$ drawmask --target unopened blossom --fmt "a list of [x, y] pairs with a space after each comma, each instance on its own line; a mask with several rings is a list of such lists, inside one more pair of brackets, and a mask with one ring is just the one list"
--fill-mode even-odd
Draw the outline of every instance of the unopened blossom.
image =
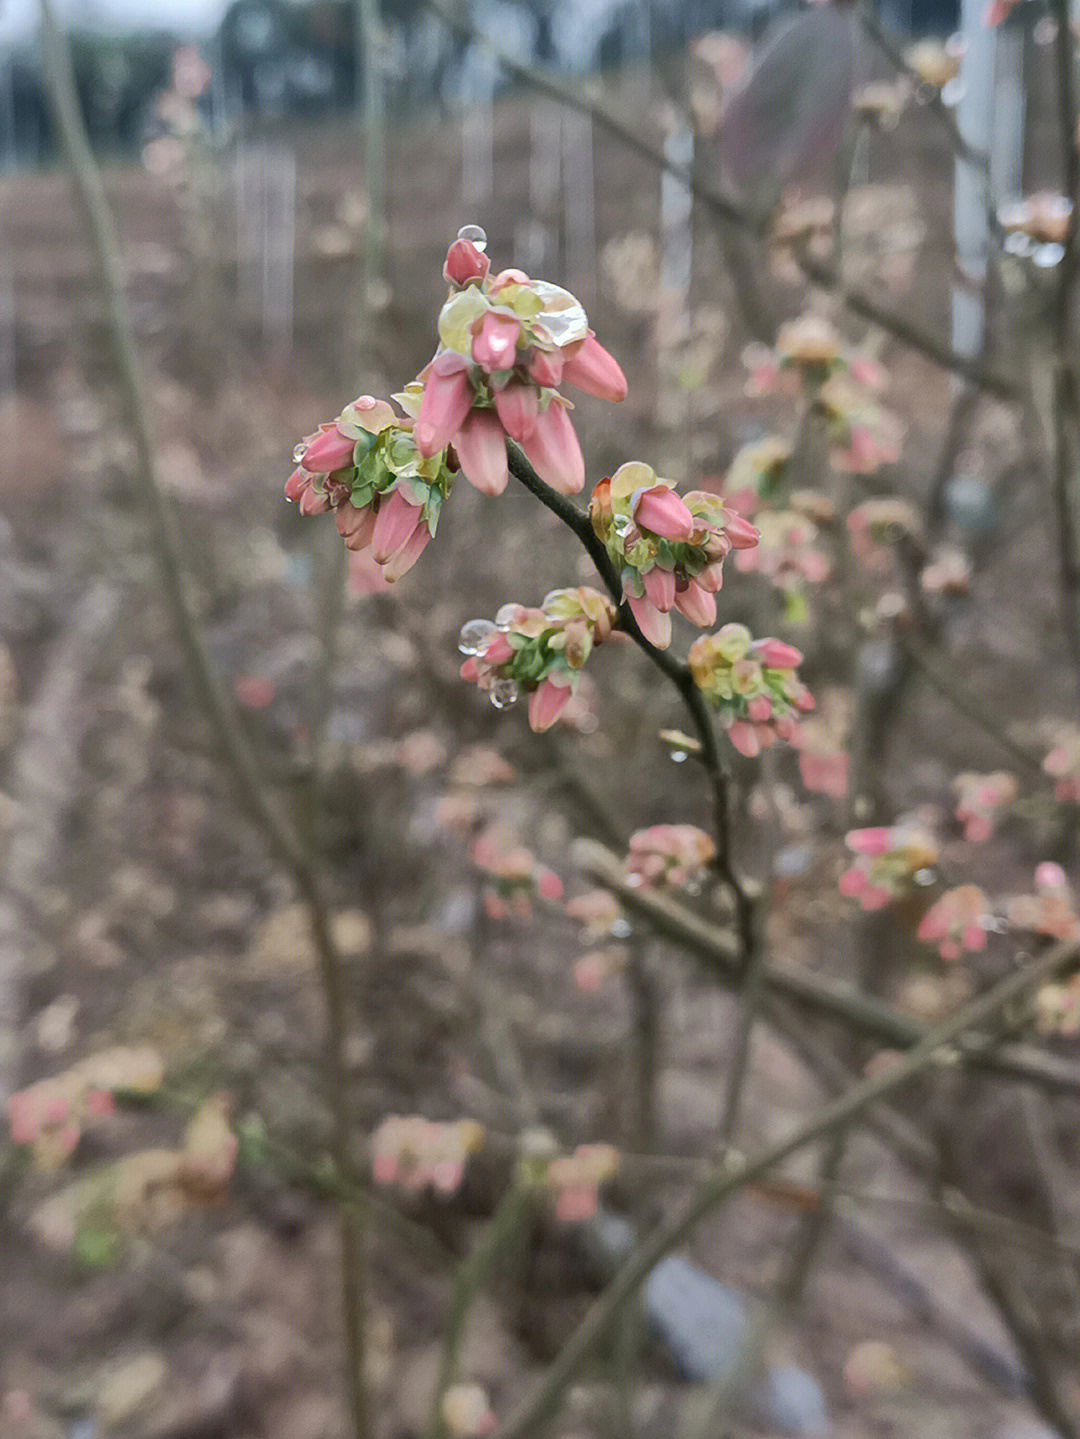
[[812, 793], [820, 793], [834, 799], [843, 799], [848, 792], [850, 769], [850, 755], [848, 750], [813, 746], [805, 743], [799, 747], [798, 760], [800, 776], [806, 789]]
[[865, 911], [880, 910], [911, 890], [924, 873], [930, 872], [938, 860], [939, 852], [936, 841], [918, 823], [903, 821], [895, 825], [853, 830], [845, 834], [845, 845], [856, 856], [853, 865], [840, 877], [839, 888], [842, 895], [856, 900]]
[[594, 647], [610, 637], [617, 612], [611, 601], [594, 589], [585, 586], [551, 591], [538, 609], [511, 603], [502, 607], [493, 621], [471, 621], [463, 628], [459, 647], [467, 656], [460, 675], [488, 693], [495, 707], [504, 708], [515, 702], [520, 693], [528, 694], [529, 725], [536, 733], [548, 730], [559, 718], [577, 686], [580, 674]]
[[907, 501], [892, 497], [882, 497], [865, 501], [852, 509], [846, 520], [853, 555], [870, 571], [880, 573], [889, 569], [890, 553], [901, 542], [919, 539], [921, 525], [918, 513]]
[[1004, 770], [988, 773], [963, 772], [954, 779], [953, 786], [959, 796], [955, 815], [964, 828], [964, 838], [970, 843], [984, 843], [992, 836], [1001, 812], [1015, 801], [1020, 791], [1016, 776]]
[[636, 831], [630, 838], [625, 868], [629, 881], [647, 888], [672, 891], [699, 888], [716, 856], [716, 845], [712, 838], [698, 827], [687, 824], [660, 824]]
[[724, 478], [724, 492], [728, 497], [727, 503], [739, 513], [747, 517], [753, 516], [762, 504], [771, 505], [782, 496], [789, 483], [792, 448], [789, 442], [777, 436], [770, 436], [744, 444], [735, 454]]
[[509, 917], [529, 918], [536, 899], [552, 902], [561, 900], [564, 886], [556, 873], [538, 861], [531, 850], [498, 831], [487, 831], [475, 840], [470, 851], [470, 860], [485, 876], [483, 900], [485, 911], [490, 919], [500, 920]]
[[60, 1074], [42, 1080], [12, 1095], [9, 1104], [10, 1131], [12, 1144], [31, 1147], [36, 1165], [46, 1169], [56, 1168], [74, 1152], [86, 1127], [115, 1113], [117, 1092], [150, 1093], [161, 1085], [164, 1070], [156, 1050], [121, 1046], [93, 1054]]
[[1043, 761], [1042, 766], [1044, 772], [1054, 780], [1054, 796], [1058, 803], [1080, 805], [1080, 729], [1069, 725], [1055, 726], [1055, 744]]
[[936, 946], [944, 960], [955, 961], [965, 952], [978, 953], [986, 949], [988, 928], [991, 922], [989, 914], [989, 902], [983, 890], [976, 885], [964, 885], [949, 889], [933, 904], [923, 917], [916, 932], [919, 940]]
[[595, 889], [568, 900], [565, 907], [567, 915], [582, 925], [582, 936], [588, 944], [610, 936], [624, 923], [622, 908], [615, 896], [609, 890]]
[[813, 521], [793, 509], [761, 510], [755, 516], [755, 523], [760, 536], [759, 544], [754, 548], [741, 551], [735, 558], [738, 572], [761, 574], [780, 590], [788, 593], [801, 589], [804, 584], [819, 584], [827, 580], [832, 572], [831, 560], [821, 547], [821, 533]]
[[710, 627], [716, 619], [715, 595], [722, 584], [722, 563], [731, 550], [757, 545], [758, 531], [710, 491], [693, 491], [680, 498], [672, 481], [658, 477], [649, 465], [630, 461], [596, 486], [588, 509], [593, 528], [618, 570], [627, 602], [645, 638], [658, 648], [667, 648], [671, 639], [671, 612], [676, 609], [700, 629]]
[[973, 570], [971, 558], [964, 550], [954, 545], [939, 545], [933, 550], [930, 561], [921, 571], [919, 577], [920, 588], [928, 595], [940, 595], [949, 598], [965, 597], [970, 593]]
[[619, 1151], [606, 1143], [578, 1146], [571, 1155], [555, 1158], [548, 1164], [545, 1175], [545, 1185], [555, 1197], [555, 1215], [561, 1221], [567, 1223], [582, 1222], [594, 1217], [598, 1209], [600, 1188], [618, 1173], [620, 1158]]
[[742, 359], [752, 374], [746, 392], [751, 395], [816, 393], [828, 381], [841, 375], [867, 391], [881, 389], [885, 380], [885, 372], [878, 362], [846, 345], [832, 321], [816, 314], [807, 313], [781, 325], [773, 349], [756, 342], [746, 346]]
[[[347, 548], [354, 553], [368, 551], [388, 583], [398, 579], [414, 565], [435, 533], [442, 508], [453, 486], [454, 474], [443, 451], [425, 457], [418, 449], [412, 415], [399, 416], [386, 401], [362, 395], [331, 423], [323, 425], [295, 449], [297, 466], [285, 487], [285, 494], [306, 516], [334, 511], [338, 529]], [[398, 398], [407, 407], [413, 398], [407, 392]], [[372, 592], [374, 583], [363, 586], [365, 592]]]
[[1055, 862], [1045, 861], [1036, 867], [1034, 893], [1011, 898], [1006, 904], [1006, 916], [1010, 925], [1055, 940], [1070, 940], [1080, 937], [1080, 916], [1077, 912], [1072, 888], [1062, 867]]
[[468, 238], [459, 238], [449, 249], [444, 272], [452, 290], [438, 317], [439, 351], [420, 376], [422, 391], [417, 417], [417, 440], [422, 454], [431, 457], [452, 444], [463, 474], [485, 494], [498, 495], [508, 482], [506, 438], [516, 441], [543, 480], [561, 493], [579, 493], [584, 483], [584, 461], [560, 386], [565, 382], [591, 395], [617, 402], [626, 397], [626, 380], [617, 362], [596, 340], [581, 304], [566, 290], [512, 268], [492, 275], [488, 257]]
[[695, 683], [718, 709], [729, 739], [738, 751], [751, 759], [780, 740], [794, 740], [800, 715], [815, 708], [813, 697], [796, 675], [804, 656], [794, 647], [773, 637], [755, 641], [747, 628], [738, 624], [728, 624], [712, 635], [700, 636], [691, 647], [687, 659]]
[[410, 1191], [432, 1190], [443, 1195], [453, 1194], [461, 1185], [468, 1159], [482, 1147], [484, 1136], [483, 1127], [471, 1120], [438, 1123], [418, 1116], [389, 1116], [381, 1122], [371, 1136], [370, 1145], [373, 1181], [378, 1185], [395, 1185]]
[[904, 426], [899, 417], [873, 399], [868, 390], [851, 375], [837, 373], [822, 384], [817, 396], [817, 402], [826, 421], [831, 463], [838, 471], [862, 475], [873, 475], [885, 465], [896, 463], [900, 457]]

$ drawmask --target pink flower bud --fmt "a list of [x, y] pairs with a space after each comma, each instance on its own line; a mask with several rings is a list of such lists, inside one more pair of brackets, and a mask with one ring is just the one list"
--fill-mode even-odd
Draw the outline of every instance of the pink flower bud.
[[715, 594], [722, 588], [723, 578], [723, 562], [720, 558], [707, 564], [697, 577], [696, 582], [701, 588], [711, 594]]
[[383, 567], [383, 573], [387, 582], [392, 583], [399, 579], [413, 567], [431, 540], [432, 536], [426, 523], [421, 522], [417, 526], [408, 542], [391, 557]]
[[326, 494], [315, 488], [312, 483], [300, 496], [299, 505], [300, 513], [306, 517], [327, 513], [331, 508], [331, 502]]
[[418, 526], [423, 523], [421, 507], [409, 502], [401, 490], [396, 490], [381, 499], [372, 534], [372, 550], [375, 560], [383, 565], [409, 542]]
[[711, 628], [715, 624], [717, 616], [717, 608], [714, 595], [701, 586], [697, 581], [691, 581], [684, 590], [676, 593], [675, 604], [678, 609], [690, 622], [703, 629]]
[[342, 434], [335, 425], [322, 427], [320, 432], [305, 451], [302, 460], [303, 467], [310, 472], [324, 474], [353, 465], [356, 441]]
[[738, 752], [748, 758], [755, 758], [761, 753], [761, 738], [758, 731], [753, 724], [740, 720], [735, 720], [727, 730], [728, 737]]
[[987, 932], [980, 924], [972, 924], [965, 927], [962, 937], [964, 948], [970, 952], [980, 952], [985, 951], [988, 945]]
[[566, 356], [563, 367], [563, 378], [586, 393], [608, 401], [620, 402], [626, 398], [628, 386], [625, 376], [616, 360], [590, 333], [570, 355]]
[[745, 518], [731, 510], [725, 510], [724, 531], [732, 549], [742, 550], [756, 547], [760, 541], [760, 531]]
[[532, 385], [511, 383], [495, 394], [496, 411], [506, 433], [519, 444], [523, 444], [534, 436], [539, 415], [538, 405], [539, 395]]
[[529, 376], [538, 386], [552, 388], [557, 387], [563, 379], [564, 361], [561, 351], [550, 352], [534, 349], [527, 365]]
[[634, 507], [634, 519], [640, 528], [676, 542], [687, 542], [692, 538], [694, 530], [694, 517], [682, 499], [671, 489], [664, 486], [657, 486], [641, 493]]
[[660, 611], [667, 614], [676, 602], [676, 580], [673, 572], [657, 566], [643, 576], [643, 581], [646, 598]]
[[355, 553], [366, 549], [371, 543], [377, 515], [371, 505], [361, 509], [349, 502], [338, 506], [335, 512], [338, 531], [344, 540], [347, 548]]
[[569, 416], [563, 405], [553, 402], [547, 410], [538, 416], [535, 430], [531, 437], [520, 442], [524, 452], [543, 480], [560, 493], [567, 495], [580, 493], [585, 482], [585, 464], [578, 440]]
[[627, 602], [644, 637], [658, 649], [666, 649], [671, 643], [671, 618], [669, 613], [661, 613], [648, 598], [637, 598], [630, 595]]
[[521, 322], [511, 316], [490, 312], [484, 316], [473, 339], [472, 348], [473, 359], [487, 372], [507, 371], [513, 368], [517, 357], [517, 343], [521, 333]]
[[852, 852], [869, 857], [880, 857], [890, 853], [894, 845], [895, 839], [894, 829], [887, 827], [873, 827], [850, 831], [845, 836], [845, 843]]
[[284, 492], [286, 499], [293, 503], [299, 503], [307, 489], [311, 487], [312, 477], [304, 468], [299, 467], [294, 470], [286, 484]]
[[1035, 885], [1037, 889], [1042, 890], [1066, 889], [1068, 885], [1067, 875], [1061, 865], [1052, 861], [1043, 861], [1035, 869]]
[[544, 900], [554, 902], [562, 899], [564, 891], [562, 881], [556, 873], [550, 870], [544, 869], [540, 873], [537, 884], [538, 895]]
[[428, 369], [421, 406], [414, 433], [418, 449], [424, 458], [430, 458], [448, 445], [460, 429], [473, 404], [474, 392], [468, 375], [467, 362], [461, 357], [447, 353], [436, 358]]
[[530, 727], [535, 733], [543, 733], [552, 727], [570, 700], [572, 692], [569, 686], [558, 686], [545, 679], [529, 698], [528, 716]]
[[482, 282], [488, 275], [490, 268], [490, 259], [470, 241], [458, 239], [449, 248], [443, 270], [444, 278], [450, 283], [464, 287], [471, 281]]
[[467, 479], [481, 492], [490, 496], [497, 496], [505, 490], [509, 478], [504, 431], [495, 414], [488, 410], [472, 409], [454, 440], [454, 445], [462, 471]]
[[838, 885], [839, 891], [845, 898], [857, 898], [866, 890], [869, 884], [869, 878], [862, 869], [852, 868], [844, 873], [840, 878]]
[[753, 648], [754, 657], [766, 668], [785, 670], [797, 668], [803, 661], [803, 654], [794, 647], [777, 639], [769, 638], [758, 641]]
[[509, 662], [513, 657], [514, 651], [507, 635], [501, 632], [496, 632], [487, 645], [481, 657], [484, 663], [490, 666], [499, 666]]
[[767, 696], [759, 696], [748, 702], [747, 710], [749, 719], [756, 724], [767, 724], [772, 717], [773, 711], [773, 701]]

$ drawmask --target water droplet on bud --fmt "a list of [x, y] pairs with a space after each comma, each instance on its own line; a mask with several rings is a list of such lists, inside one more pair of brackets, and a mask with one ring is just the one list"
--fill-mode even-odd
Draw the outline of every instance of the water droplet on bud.
[[474, 224], [466, 224], [459, 229], [456, 239], [471, 242], [479, 252], [485, 252], [487, 245], [487, 234], [481, 226]]
[[484, 643], [491, 634], [496, 630], [496, 626], [490, 621], [482, 619], [472, 619], [463, 625], [459, 634], [458, 645], [459, 652], [467, 656], [475, 656], [481, 653], [484, 647]]
[[508, 628], [512, 622], [519, 608], [517, 604], [513, 602], [508, 602], [499, 608], [495, 616], [495, 626], [502, 629]]
[[298, 464], [302, 462], [303, 458], [307, 451], [308, 445], [306, 441], [300, 441], [294, 448], [292, 452], [292, 458], [294, 462]]
[[688, 759], [688, 754], [685, 750], [679, 749], [671, 749], [670, 754], [671, 763], [682, 764]]
[[507, 709], [515, 704], [518, 698], [518, 688], [516, 682], [509, 678], [501, 678], [496, 680], [490, 693], [490, 699], [492, 706], [499, 710]]
[[928, 868], [924, 868], [916, 871], [913, 875], [913, 879], [916, 884], [922, 887], [926, 887], [932, 885], [936, 882], [936, 875], [934, 870]]
[[610, 933], [612, 937], [619, 939], [626, 939], [630, 937], [633, 931], [631, 923], [626, 918], [618, 918], [610, 925]]

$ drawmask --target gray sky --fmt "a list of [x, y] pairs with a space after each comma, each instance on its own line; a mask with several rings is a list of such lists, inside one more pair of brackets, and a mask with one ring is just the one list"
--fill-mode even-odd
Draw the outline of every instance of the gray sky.
[[[216, 28], [230, 0], [54, 0], [56, 10], [71, 21], [105, 27], [149, 26], [175, 29], [183, 34], [203, 34]], [[24, 38], [36, 28], [39, 0], [0, 0], [0, 44]]]

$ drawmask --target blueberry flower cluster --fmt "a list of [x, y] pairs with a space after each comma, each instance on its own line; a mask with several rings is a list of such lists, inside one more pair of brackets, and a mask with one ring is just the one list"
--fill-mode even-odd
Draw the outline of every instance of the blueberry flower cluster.
[[630, 882], [646, 888], [671, 891], [699, 889], [710, 864], [716, 859], [716, 846], [712, 838], [698, 827], [687, 824], [660, 824], [634, 832], [630, 838], [626, 869]]
[[495, 708], [505, 708], [515, 703], [521, 691], [529, 694], [529, 724], [535, 732], [544, 732], [554, 724], [568, 704], [593, 647], [610, 637], [616, 614], [614, 604], [593, 588], [583, 587], [552, 590], [537, 609], [511, 603], [502, 607], [493, 621], [471, 620], [462, 629], [458, 648], [468, 657], [460, 670], [462, 677], [488, 693]]
[[570, 405], [557, 388], [565, 381], [594, 396], [616, 402], [626, 397], [627, 383], [618, 363], [596, 340], [580, 302], [566, 290], [511, 268], [492, 275], [482, 235], [475, 227], [466, 227], [449, 251], [443, 273], [452, 288], [438, 320], [439, 351], [420, 377], [423, 387], [416, 435], [422, 454], [432, 456], [453, 443], [464, 475], [481, 491], [492, 496], [504, 491], [508, 479], [506, 439], [516, 440], [542, 479], [562, 494], [579, 493], [585, 480], [584, 460], [568, 412]]
[[[339, 532], [348, 548], [355, 552], [368, 551], [388, 582], [398, 579], [414, 565], [435, 533], [442, 508], [451, 491], [455, 477], [445, 451], [425, 456], [418, 447], [413, 416], [398, 416], [387, 402], [362, 395], [331, 423], [323, 425], [297, 447], [293, 455], [297, 465], [285, 488], [286, 498], [298, 504], [302, 515], [314, 515], [334, 511]], [[396, 398], [406, 407], [413, 402], [408, 393]]]
[[968, 884], [949, 889], [935, 902], [922, 918], [917, 930], [917, 939], [936, 945], [942, 958], [947, 961], [957, 961], [964, 952], [978, 953], [986, 950], [988, 929], [990, 925], [989, 902], [983, 890], [977, 886]]
[[671, 639], [671, 611], [675, 609], [703, 629], [716, 621], [715, 595], [722, 585], [722, 562], [733, 549], [746, 549], [758, 544], [758, 530], [709, 491], [694, 491], [680, 498], [672, 481], [660, 478], [647, 464], [630, 461], [596, 486], [590, 504], [590, 521], [621, 576], [624, 594], [644, 636], [658, 648], [667, 648]]
[[925, 877], [932, 883], [932, 867], [937, 863], [939, 851], [936, 842], [918, 824], [902, 822], [890, 827], [875, 827], [851, 831], [845, 836], [846, 846], [856, 857], [852, 866], [840, 877], [839, 890], [846, 897], [856, 899], [865, 911], [881, 910], [909, 891]]
[[688, 660], [693, 680], [718, 709], [732, 745], [742, 754], [752, 759], [779, 739], [790, 740], [796, 735], [799, 715], [814, 708], [814, 699], [795, 673], [804, 658], [799, 650], [775, 638], [754, 640], [746, 627], [734, 623], [723, 626], [716, 634], [699, 637], [690, 648]]

